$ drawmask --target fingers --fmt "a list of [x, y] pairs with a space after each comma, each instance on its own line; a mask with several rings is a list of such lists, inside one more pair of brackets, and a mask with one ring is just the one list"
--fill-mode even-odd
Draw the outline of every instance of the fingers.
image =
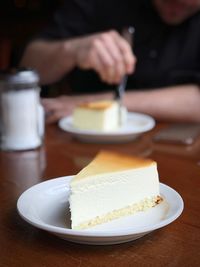
[[120, 50], [124, 63], [127, 74], [131, 74], [134, 70], [135, 69], [136, 59], [132, 51], [132, 49], [128, 42], [117, 33], [115, 33], [116, 42], [117, 42], [119, 50]]
[[[94, 54], [93, 58], [91, 58], [91, 65], [99, 74], [102, 80], [106, 82], [112, 83], [116, 77], [116, 72], [114, 68], [113, 67], [115, 64], [115, 59], [112, 55], [109, 50], [105, 45], [105, 43], [98, 39], [96, 39], [93, 43], [94, 46], [96, 51], [92, 53]], [[96, 57], [98, 60], [98, 66], [94, 60]]]
[[53, 109], [57, 109], [61, 108], [61, 104], [59, 100], [58, 102], [56, 98], [46, 98], [48, 99], [43, 98], [42, 100], [41, 98], [41, 104], [42, 104], [44, 108], [46, 113], [50, 113]]
[[113, 74], [112, 81], [115, 83], [119, 83], [122, 78], [125, 74], [130, 74], [134, 70], [135, 58], [133, 54], [130, 46], [125, 39], [121, 37], [117, 32], [113, 31], [110, 32], [102, 35], [102, 39], [105, 46], [108, 52], [108, 53], [112, 59], [112, 65], [109, 66], [109, 72]]
[[117, 32], [113, 31], [109, 31], [109, 32], [98, 34], [88, 37], [87, 36], [79, 47], [80, 48], [78, 52], [79, 56], [79, 61], [78, 65], [83, 68], [88, 69], [93, 69], [97, 71], [103, 81], [110, 83], [119, 83], [122, 78], [125, 74], [129, 74], [133, 72], [135, 66], [136, 60], [133, 54], [130, 46], [126, 40], [120, 36]]
[[55, 110], [54, 112], [47, 114], [46, 119], [46, 123], [49, 124], [58, 122], [60, 119], [66, 116], [67, 116], [67, 114], [61, 110]]
[[59, 98], [45, 99], [44, 98], [41, 100], [41, 104], [43, 105], [45, 112], [45, 118], [47, 123], [54, 123], [56, 122], [63, 117], [64, 117], [70, 114], [72, 108], [68, 100], [66, 99], [64, 102], [62, 98], [57, 97]]

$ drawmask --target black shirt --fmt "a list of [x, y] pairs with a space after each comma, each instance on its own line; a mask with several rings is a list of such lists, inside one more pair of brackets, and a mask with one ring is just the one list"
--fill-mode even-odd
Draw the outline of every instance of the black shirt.
[[[47, 29], [46, 29], [37, 37], [50, 40], [66, 39], [78, 36], [114, 29], [120, 31], [126, 26], [131, 25], [135, 27], [134, 46], [133, 50], [137, 58], [136, 70], [133, 75], [129, 76], [127, 88], [136, 90], [141, 88], [145, 89], [162, 87], [181, 84], [192, 83], [200, 83], [200, 11], [180, 25], [172, 26], [165, 24], [160, 18], [153, 6], [150, 0], [66, 0], [63, 7], [55, 13], [53, 20]], [[88, 92], [107, 89], [107, 85], [102, 83], [95, 72], [91, 71], [83, 71], [79, 69], [74, 69], [70, 75], [71, 85], [76, 92]]]

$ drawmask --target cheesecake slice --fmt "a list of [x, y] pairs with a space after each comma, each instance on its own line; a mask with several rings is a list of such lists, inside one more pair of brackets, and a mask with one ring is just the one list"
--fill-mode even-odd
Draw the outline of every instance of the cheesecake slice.
[[71, 191], [69, 200], [70, 204], [72, 229], [84, 229], [107, 222], [114, 219], [132, 214], [136, 212], [143, 211], [154, 206], [161, 201], [159, 189], [159, 180], [156, 162], [150, 159], [140, 158], [113, 152], [103, 151], [97, 155], [93, 161], [72, 178], [70, 185]]
[[[81, 104], [74, 109], [73, 116], [73, 126], [78, 129], [83, 130], [92, 130], [102, 132], [106, 132], [118, 129], [120, 126], [119, 114], [120, 114], [119, 106], [117, 102], [115, 101], [103, 100], [105, 101], [96, 101], [92, 102], [84, 103]], [[124, 121], [125, 119], [125, 113], [124, 108], [121, 112], [123, 112], [122, 117], [123, 115]]]

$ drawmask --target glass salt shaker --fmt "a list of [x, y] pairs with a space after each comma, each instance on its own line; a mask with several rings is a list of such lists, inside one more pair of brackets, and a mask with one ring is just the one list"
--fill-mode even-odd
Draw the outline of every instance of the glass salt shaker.
[[37, 73], [33, 70], [25, 69], [21, 69], [17, 70], [13, 70], [1, 73], [0, 76], [0, 148], [3, 150], [9, 150], [14, 151], [35, 149], [41, 146], [43, 141], [44, 133], [44, 112], [43, 108], [40, 103], [40, 96], [39, 77]]

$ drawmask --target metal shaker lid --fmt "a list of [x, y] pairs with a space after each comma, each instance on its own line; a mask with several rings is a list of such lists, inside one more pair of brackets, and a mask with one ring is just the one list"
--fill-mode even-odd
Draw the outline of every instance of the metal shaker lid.
[[31, 69], [25, 69], [19, 68], [21, 69], [11, 69], [4, 71], [0, 72], [0, 82], [11, 84], [17, 84], [15, 85], [26, 84], [37, 84], [39, 81], [39, 76], [37, 72], [35, 70]]

